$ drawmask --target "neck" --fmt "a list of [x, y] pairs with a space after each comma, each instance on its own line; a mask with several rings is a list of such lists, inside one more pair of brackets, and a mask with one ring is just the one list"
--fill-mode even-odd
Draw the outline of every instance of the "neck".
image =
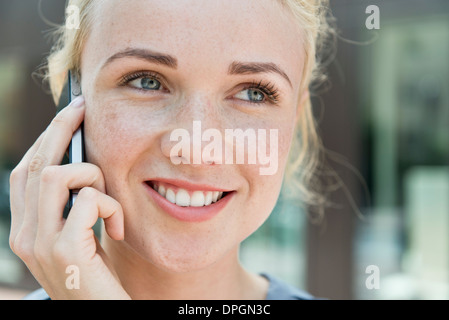
[[214, 264], [200, 270], [180, 273], [171, 272], [158, 267], [144, 259], [125, 243], [111, 240], [108, 236], [103, 236], [102, 245], [125, 290], [134, 300], [223, 300], [264, 299], [269, 285], [264, 278], [249, 273], [240, 265], [238, 257], [238, 247], [231, 251]]

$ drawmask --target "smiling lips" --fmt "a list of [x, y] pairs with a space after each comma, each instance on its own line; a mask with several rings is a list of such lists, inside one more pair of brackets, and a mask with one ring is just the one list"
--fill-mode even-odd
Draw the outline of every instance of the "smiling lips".
[[218, 189], [204, 185], [197, 185], [178, 180], [164, 180], [160, 180], [146, 181], [147, 188], [151, 196], [158, 206], [170, 215], [181, 221], [195, 222], [207, 220], [218, 214], [231, 199], [235, 192], [231, 190]]

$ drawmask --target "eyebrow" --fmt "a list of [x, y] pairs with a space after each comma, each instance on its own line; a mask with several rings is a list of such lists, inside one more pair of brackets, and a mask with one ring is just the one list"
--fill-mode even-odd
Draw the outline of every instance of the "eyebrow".
[[176, 69], [178, 65], [177, 59], [170, 55], [156, 52], [151, 50], [145, 49], [126, 49], [126, 50], [119, 52], [108, 58], [102, 68], [106, 66], [116, 60], [124, 58], [135, 58], [158, 64], [164, 65], [172, 69]]
[[[106, 67], [109, 64], [116, 60], [124, 58], [135, 58], [144, 60], [149, 62], [166, 66], [173, 69], [177, 69], [178, 65], [178, 62], [176, 58], [170, 55], [146, 49], [132, 48], [117, 53], [108, 58], [102, 68]], [[228, 69], [228, 74], [233, 75], [241, 75], [259, 73], [277, 73], [287, 80], [291, 87], [293, 87], [291, 81], [285, 72], [280, 67], [273, 63], [251, 62], [243, 62], [233, 61]]]
[[239, 74], [244, 75], [242, 74], [263, 73], [276, 73], [280, 75], [287, 80], [292, 88], [292, 83], [287, 75], [280, 67], [273, 63], [266, 63], [252, 62], [248, 63], [240, 62], [233, 62], [228, 69], [228, 73], [232, 75]]

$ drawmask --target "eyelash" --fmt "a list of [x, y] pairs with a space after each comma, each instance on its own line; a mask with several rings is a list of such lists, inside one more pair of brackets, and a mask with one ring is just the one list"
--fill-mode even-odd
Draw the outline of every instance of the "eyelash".
[[[163, 82], [159, 74], [153, 72], [145, 71], [139, 71], [137, 72], [128, 74], [122, 77], [119, 82], [119, 86], [126, 86], [131, 82], [140, 78], [145, 78], [143, 77], [152, 78], [163, 84]], [[139, 89], [137, 90], [141, 90], [145, 91], [144, 89]]]
[[[277, 104], [279, 101], [279, 91], [274, 84], [270, 83], [271, 82], [264, 83], [261, 81], [257, 82], [253, 82], [250, 84], [245, 86], [243, 90], [254, 89], [261, 91], [269, 101], [269, 102], [273, 104]], [[249, 101], [250, 103], [254, 103], [256, 104], [265, 102], [266, 101], [258, 102], [253, 102]]]
[[[245, 85], [241, 91], [246, 90], [252, 89], [261, 91], [265, 97], [268, 101], [270, 103], [275, 105], [279, 103], [279, 91], [274, 84], [269, 82], [265, 83], [262, 81], [257, 82], [255, 81]], [[139, 71], [139, 72], [128, 74], [122, 77], [119, 82], [119, 86], [127, 86], [131, 82], [140, 78], [147, 77], [152, 78], [160, 82], [163, 87], [163, 82], [159, 74], [153, 72], [145, 71]], [[265, 100], [260, 102], [250, 101], [245, 101], [253, 104], [260, 104], [266, 102]], [[136, 88], [135, 89], [143, 91], [147, 91], [148, 90]]]

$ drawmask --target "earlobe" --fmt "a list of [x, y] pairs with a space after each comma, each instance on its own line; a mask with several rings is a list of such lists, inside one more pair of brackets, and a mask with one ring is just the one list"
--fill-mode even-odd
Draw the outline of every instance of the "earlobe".
[[305, 89], [303, 93], [301, 94], [300, 99], [298, 103], [296, 111], [295, 124], [297, 124], [299, 119], [299, 115], [300, 115], [302, 110], [305, 106], [306, 102], [310, 99], [310, 94], [309, 89]]

